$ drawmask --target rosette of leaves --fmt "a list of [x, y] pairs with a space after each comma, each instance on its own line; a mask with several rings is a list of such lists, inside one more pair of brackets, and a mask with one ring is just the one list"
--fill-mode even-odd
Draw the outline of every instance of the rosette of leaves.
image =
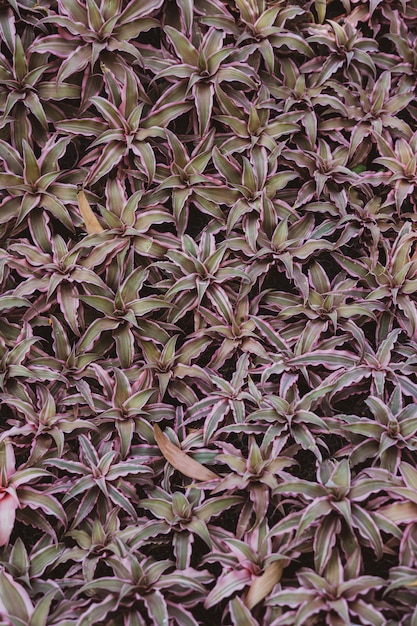
[[304, 9], [295, 5], [286, 6], [282, 2], [275, 6], [270, 6], [263, 0], [256, 2], [249, 0], [238, 0], [236, 4], [240, 14], [240, 20], [244, 26], [244, 30], [237, 40], [238, 45], [244, 42], [255, 42], [268, 72], [273, 75], [275, 64], [275, 60], [282, 50], [289, 50], [295, 54], [309, 58], [313, 57], [313, 51], [304, 36], [297, 31], [297, 22], [295, 18], [307, 15]]
[[189, 109], [188, 103], [177, 103], [171, 106], [159, 106], [158, 101], [147, 115], [143, 115], [145, 101], [139, 101], [137, 83], [131, 70], [126, 68], [122, 82], [112, 81], [109, 97], [92, 96], [88, 102], [95, 107], [100, 117], [85, 116], [79, 119], [61, 120], [56, 126], [62, 131], [80, 136], [95, 137], [87, 154], [79, 162], [80, 167], [92, 164], [84, 184], [93, 184], [111, 171], [122, 163], [128, 168], [132, 165], [142, 173], [148, 184], [154, 181], [156, 165], [155, 145], [151, 140], [155, 138], [165, 138], [164, 128], [171, 121]]
[[[306, 299], [307, 287], [307, 282], [302, 273], [301, 262], [326, 250], [331, 250], [335, 247], [326, 237], [332, 238], [337, 229], [337, 225], [330, 219], [315, 227], [314, 218], [308, 214], [302, 216], [281, 201], [271, 210], [266, 210], [267, 204], [264, 209], [257, 242], [258, 248], [254, 258], [268, 264], [265, 270], [275, 274], [283, 268], [288, 279], [293, 280], [298, 279], [295, 286], [300, 290], [302, 295]], [[289, 298], [292, 294], [287, 291]]]
[[354, 259], [345, 257], [336, 251], [333, 256], [346, 272], [357, 279], [369, 292], [364, 301], [377, 304], [380, 300], [386, 305], [392, 317], [396, 317], [402, 328], [410, 338], [414, 337], [417, 329], [416, 308], [412, 295], [415, 289], [415, 274], [416, 260], [414, 257], [413, 248], [415, 234], [408, 220], [399, 231], [394, 241], [385, 239], [383, 245], [385, 260], [378, 260], [375, 265], [370, 258]]
[[58, 489], [66, 493], [63, 498], [64, 504], [70, 502], [67, 508], [71, 521], [71, 529], [75, 529], [89, 514], [95, 506], [104, 519], [114, 505], [119, 507], [133, 519], [138, 517], [133, 503], [137, 501], [135, 490], [126, 478], [130, 475], [141, 475], [139, 479], [146, 483], [153, 472], [150, 468], [129, 460], [120, 460], [120, 454], [113, 448], [113, 443], [105, 442], [96, 448], [92, 444], [91, 439], [84, 435], [79, 435], [79, 461], [75, 455], [69, 455], [65, 458], [50, 458], [45, 464], [66, 472], [66, 476], [73, 474], [81, 476], [76, 483], [70, 486], [72, 481], [61, 480]]
[[[365, 337], [363, 330], [353, 323], [348, 323], [353, 338], [360, 351], [361, 362], [356, 361], [356, 368], [346, 371], [340, 370], [333, 380], [333, 390], [330, 395], [331, 399], [345, 397], [349, 393], [347, 389], [354, 381], [361, 384], [354, 388], [356, 393], [363, 393], [364, 385], [362, 381], [370, 378], [370, 386], [371, 394], [383, 399], [392, 392], [393, 388], [398, 385], [403, 395], [410, 397], [415, 397], [416, 389], [416, 384], [409, 359], [397, 355], [397, 349], [401, 355], [402, 347], [394, 349], [401, 331], [396, 328], [387, 334], [385, 325], [382, 331], [377, 352], [375, 352], [370, 343]], [[314, 362], [314, 355], [309, 355], [310, 362]], [[365, 383], [365, 388], [369, 387], [369, 383]], [[300, 364], [304, 357], [300, 357]], [[408, 374], [404, 376], [404, 370]]]
[[[89, 592], [92, 602], [79, 621], [80, 626], [87, 626], [93, 619], [95, 623], [105, 619], [107, 624], [115, 626], [123, 619], [123, 625], [133, 624], [145, 626], [148, 620], [158, 626], [164, 626], [171, 618], [183, 623], [198, 625], [192, 615], [192, 608], [198, 601], [202, 601], [206, 594], [206, 585], [211, 582], [212, 576], [206, 571], [198, 571], [192, 568], [178, 571], [174, 569], [174, 563], [169, 560], [158, 560], [140, 555], [126, 554], [122, 559], [110, 556], [107, 560], [107, 566], [113, 570], [113, 576], [100, 577], [83, 585], [79, 591], [79, 595]], [[182, 598], [180, 606], [176, 601], [178, 596]]]
[[138, 378], [133, 387], [124, 371], [119, 368], [114, 368], [114, 377], [110, 376], [108, 372], [96, 363], [94, 368], [96, 376], [102, 384], [101, 393], [92, 395], [94, 411], [98, 413], [96, 420], [100, 427], [103, 436], [116, 429], [120, 445], [120, 455], [122, 459], [126, 459], [129, 453], [134, 433], [147, 433], [151, 430], [147, 420], [148, 415], [146, 406], [156, 393], [156, 388], [146, 387], [147, 379], [144, 371]]
[[278, 156], [278, 147], [282, 150], [282, 144], [277, 143], [280, 138], [300, 132], [299, 119], [305, 120], [305, 113], [288, 111], [276, 114], [278, 107], [266, 86], [262, 85], [255, 101], [245, 96], [245, 94], [240, 94], [239, 99], [235, 99], [225, 91], [218, 87], [218, 97], [222, 115], [216, 115], [215, 119], [221, 122], [233, 131], [233, 135], [221, 144], [221, 154], [228, 155], [235, 152], [243, 153], [246, 149], [250, 151], [254, 169], [262, 167], [262, 160], [266, 160], [261, 149], [263, 147]]
[[63, 82], [52, 89], [49, 79], [50, 67], [46, 60], [45, 55], [32, 52], [29, 45], [34, 36], [31, 29], [26, 29], [19, 35], [17, 31], [15, 14], [10, 10], [3, 11], [0, 23], [0, 30], [5, 47], [5, 53], [0, 55], [0, 74], [1, 78], [0, 97], [0, 110], [3, 116], [1, 126], [6, 130], [14, 146], [22, 152], [23, 139], [29, 142], [32, 136], [39, 145], [43, 145], [48, 137], [48, 124], [54, 121], [63, 115], [62, 107], [57, 102], [79, 99], [81, 90], [79, 85]]
[[204, 35], [200, 30], [196, 35], [199, 39], [196, 46], [180, 31], [166, 24], [163, 31], [175, 53], [175, 57], [167, 54], [157, 60], [160, 68], [153, 80], [157, 82], [164, 78], [175, 82], [162, 97], [162, 102], [167, 99], [168, 94], [170, 100], [174, 99], [179, 102], [184, 99], [194, 101], [194, 108], [196, 113], [195, 126], [199, 136], [204, 136], [207, 132], [212, 115], [217, 86], [226, 83], [239, 84], [240, 88], [248, 91], [255, 90], [258, 86], [254, 70], [247, 60], [254, 49], [251, 45], [237, 49], [232, 45], [225, 45], [225, 34], [222, 30], [210, 27]]
[[370, 396], [364, 401], [372, 414], [372, 418], [368, 417], [351, 415], [337, 416], [344, 422], [341, 430], [351, 441], [349, 452], [350, 460], [352, 465], [371, 459], [381, 467], [391, 472], [395, 475], [401, 461], [410, 460], [417, 443], [416, 436], [417, 425], [415, 423], [416, 405], [411, 403], [404, 407], [400, 385], [394, 389], [387, 404], [377, 397]]
[[[34, 381], [49, 380], [53, 379], [49, 372], [26, 366], [30, 359], [30, 365], [34, 364], [29, 357], [32, 347], [40, 341], [37, 337], [33, 337], [32, 330], [29, 324], [24, 323], [19, 333], [14, 341], [8, 341], [4, 338], [0, 336], [0, 387], [3, 393], [9, 393], [13, 396], [20, 396], [25, 393], [25, 389], [24, 382], [30, 379]], [[23, 381], [19, 380], [23, 377]]]
[[[398, 528], [386, 518], [366, 505], [361, 504], [376, 494], [390, 489], [390, 483], [382, 478], [378, 480], [372, 479], [365, 473], [360, 472], [352, 478], [348, 460], [334, 461], [328, 459], [319, 464], [316, 483], [297, 478], [281, 472], [281, 483], [273, 491], [274, 495], [289, 494], [300, 498], [297, 505], [304, 510], [291, 513], [273, 527], [270, 532], [272, 536], [291, 530], [294, 534], [295, 546], [305, 543], [308, 537], [308, 549], [313, 548], [315, 567], [318, 574], [322, 574], [332, 558], [333, 549], [349, 563], [348, 570], [352, 576], [357, 576], [363, 564], [361, 545], [369, 546], [380, 560], [383, 556], [384, 548], [381, 531], [386, 532], [400, 539], [401, 534]], [[305, 508], [301, 505], [301, 501], [305, 501]]]
[[124, 69], [129, 67], [132, 61], [141, 61], [140, 45], [135, 42], [141, 33], [160, 26], [159, 21], [149, 16], [162, 5], [162, 0], [149, 0], [144, 7], [140, 7], [133, 1], [124, 6], [120, 0], [98, 2], [91, 0], [80, 2], [73, 0], [60, 0], [56, 7], [56, 13], [43, 18], [41, 24], [51, 24], [58, 27], [58, 32], [50, 35], [38, 37], [31, 46], [33, 51], [50, 54], [63, 60], [59, 65], [56, 81], [58, 85], [71, 75], [78, 74], [87, 68], [89, 77], [95, 72], [97, 61], [102, 61], [109, 66], [122, 78]]
[[221, 287], [222, 283], [227, 283], [235, 279], [246, 283], [250, 283], [250, 278], [245, 274], [243, 263], [238, 260], [231, 260], [226, 241], [218, 246], [214, 235], [208, 233], [204, 233], [198, 245], [189, 235], [182, 236], [182, 250], [169, 250], [166, 255], [167, 261], [159, 261], [156, 265], [168, 278], [159, 282], [157, 286], [161, 288], [167, 288], [165, 299], [174, 303], [175, 307], [169, 317], [171, 322], [176, 322], [189, 311], [200, 305], [209, 298], [222, 299], [223, 291]]
[[208, 381], [202, 381], [202, 389], [204, 397], [188, 407], [185, 417], [185, 424], [196, 426], [202, 424], [204, 439], [206, 444], [219, 437], [222, 431], [221, 424], [229, 424], [230, 422], [242, 425], [245, 421], [246, 409], [246, 403], [255, 404], [260, 401], [258, 391], [249, 374], [249, 355], [246, 353], [241, 355], [238, 359], [230, 382], [222, 377], [213, 373], [208, 377]]
[[[79, 296], [80, 300], [90, 306], [93, 310], [103, 315], [99, 317], [90, 315], [90, 322], [81, 337], [78, 346], [78, 351], [84, 351], [94, 344], [95, 350], [99, 349], [95, 342], [100, 342], [101, 335], [107, 331], [112, 331], [118, 357], [123, 367], [131, 367], [135, 351], [136, 341], [134, 333], [135, 328], [141, 330], [145, 335], [151, 332], [150, 337], [153, 338], [152, 328], [150, 331], [146, 317], [151, 313], [171, 306], [169, 303], [156, 296], [149, 296], [138, 298], [138, 293], [145, 281], [149, 272], [141, 267], [137, 267], [125, 277], [114, 292], [109, 286], [103, 284], [99, 289], [90, 284], [87, 289], [88, 295]], [[155, 325], [156, 341], [164, 341], [166, 334]], [[104, 342], [102, 349], [109, 349]], [[142, 323], [141, 318], [145, 318]]]
[[70, 574], [77, 574], [81, 568], [85, 583], [95, 579], [100, 566], [105, 566], [106, 560], [109, 556], [123, 557], [128, 548], [125, 544], [125, 538], [132, 529], [126, 528], [123, 532], [120, 528], [119, 508], [115, 506], [113, 510], [109, 511], [103, 523], [97, 517], [93, 520], [87, 517], [80, 525], [78, 529], [68, 531], [65, 535], [65, 539], [71, 538], [74, 542], [74, 546], [62, 548], [66, 544], [61, 544], [61, 550], [56, 562], [57, 566], [70, 562], [75, 564], [71, 565]]
[[30, 465], [34, 465], [49, 452], [56, 453], [60, 458], [63, 454], [65, 442], [76, 431], [93, 431], [97, 429], [90, 420], [77, 418], [77, 416], [70, 413], [63, 407], [57, 405], [54, 398], [47, 387], [38, 384], [36, 398], [30, 394], [30, 390], [20, 393], [20, 398], [10, 394], [2, 394], [1, 399], [2, 405], [8, 405], [17, 415], [18, 419], [14, 420], [14, 426], [8, 431], [10, 436], [18, 435], [24, 440], [29, 440], [31, 446], [29, 459]]
[[311, 620], [323, 617], [330, 626], [341, 626], [348, 623], [372, 624], [383, 626], [386, 622], [384, 610], [385, 606], [383, 602], [377, 600], [375, 593], [386, 585], [383, 578], [375, 576], [358, 576], [350, 575], [343, 566], [339, 557], [334, 552], [323, 576], [310, 569], [304, 567], [297, 573], [298, 587], [286, 587], [274, 594], [265, 601], [266, 606], [288, 607], [283, 616], [278, 623], [283, 626], [301, 626]]
[[2, 618], [7, 620], [6, 624], [30, 624], [30, 626], [42, 626], [45, 622], [46, 617], [50, 616], [50, 623], [57, 626], [60, 622], [59, 619], [54, 619], [56, 616], [51, 616], [52, 611], [51, 606], [52, 602], [59, 593], [59, 589], [50, 585], [44, 590], [44, 596], [34, 604], [26, 588], [11, 575], [3, 567], [0, 571], [0, 592], [1, 594], [0, 607]]
[[[168, 493], [159, 488], [149, 494], [148, 498], [140, 501], [140, 506], [151, 513], [156, 518], [146, 522], [130, 544], [134, 546], [147, 540], [161, 540], [160, 535], [164, 536], [164, 543], [172, 542], [176, 563], [176, 567], [180, 570], [185, 570], [190, 566], [195, 538], [200, 538], [210, 550], [221, 540], [222, 530], [215, 524], [215, 518], [223, 514], [226, 510], [242, 503], [242, 497], [237, 495], [212, 497], [205, 499], [202, 492], [197, 489], [188, 489], [185, 494], [179, 491]], [[197, 547], [194, 551], [200, 552], [201, 548]]]
[[382, 137], [378, 137], [378, 145], [382, 156], [375, 159], [375, 163], [382, 165], [391, 172], [391, 176], [386, 180], [387, 184], [393, 185], [393, 188], [396, 208], [399, 211], [407, 199], [413, 204], [414, 202], [413, 194], [417, 180], [417, 167], [415, 154], [417, 147], [417, 130], [409, 139], [401, 138], [396, 141], [393, 149]]
[[[299, 177], [298, 173], [293, 170], [284, 170], [278, 171], [278, 164], [277, 157], [280, 151], [279, 146], [268, 155], [266, 148], [262, 148], [252, 151], [251, 159], [244, 155], [240, 157], [226, 156], [216, 147], [213, 151], [213, 162], [220, 175], [224, 177], [230, 187], [238, 191], [238, 196], [229, 212], [227, 220], [227, 232], [228, 236], [239, 225], [243, 231], [244, 238], [253, 252], [257, 250], [256, 242], [259, 232], [261, 221], [260, 216], [270, 211], [270, 205], [278, 191], [284, 189], [290, 182]], [[280, 122], [270, 124], [270, 132], [274, 134], [274, 127], [279, 128]]]
[[[148, 266], [151, 260], [161, 260], [169, 250], [177, 248], [179, 244], [179, 240], [173, 233], [169, 232], [170, 226], [174, 221], [173, 217], [161, 203], [160, 194], [154, 190], [147, 192], [141, 189], [128, 194], [129, 182], [128, 176], [107, 180], [105, 191], [105, 206], [100, 205], [100, 210], [109, 228], [92, 240], [82, 242], [78, 245], [82, 256], [81, 265], [88, 267], [100, 266], [104, 259], [111, 259], [117, 253], [134, 248], [138, 264]], [[154, 271], [150, 265], [150, 272]], [[159, 228], [162, 223], [165, 227]]]
[[233, 201], [233, 192], [219, 183], [215, 177], [204, 173], [211, 158], [214, 133], [209, 133], [198, 142], [190, 156], [186, 147], [171, 130], [166, 129], [165, 131], [170, 149], [171, 159], [167, 176], [163, 177], [161, 172], [158, 176], [163, 179], [155, 192], [157, 196], [167, 195], [172, 201], [172, 211], [178, 235], [183, 236], [190, 222], [190, 209], [195, 209], [214, 218], [217, 222], [224, 223], [224, 215], [218, 204], [230, 205]]
[[376, 72], [375, 60], [377, 56], [378, 47], [374, 39], [363, 36], [362, 32], [348, 21], [342, 24], [332, 20], [327, 20], [327, 24], [313, 25], [308, 28], [310, 36], [305, 39], [310, 44], [319, 44], [323, 51], [327, 48], [326, 54], [321, 54], [306, 63], [303, 68], [304, 72], [318, 71], [317, 84], [322, 84], [342, 68], [348, 80], [360, 85], [363, 76], [375, 76]]
[[211, 343], [211, 339], [198, 332], [196, 336], [186, 341], [177, 349], [178, 335], [173, 335], [160, 349], [154, 342], [145, 340], [140, 341], [145, 363], [144, 368], [151, 374], [159, 389], [159, 398], [161, 402], [167, 390], [171, 398], [177, 398], [187, 405], [195, 403], [198, 398], [191, 385], [186, 383], [182, 379], [190, 377], [195, 384], [201, 379], [206, 382], [209, 378], [208, 374], [199, 366], [193, 363]]
[[[403, 110], [409, 107], [414, 97], [411, 85], [403, 85], [399, 84], [393, 94], [392, 73], [388, 70], [383, 72], [367, 91], [358, 84], [353, 94], [346, 93], [346, 105], [351, 115], [356, 121], [350, 137], [350, 155], [361, 155], [365, 162], [366, 158], [379, 135], [383, 135], [385, 140], [389, 140], [390, 136], [407, 139], [412, 135], [412, 130], [404, 118]], [[380, 174], [376, 172], [369, 172], [362, 180], [367, 181], [381, 182]], [[385, 131], [386, 127], [391, 129], [390, 134]], [[327, 125], [331, 127], [330, 120]], [[354, 164], [357, 168], [356, 158]], [[379, 144], [379, 150], [383, 149]]]
[[350, 158], [349, 149], [341, 144], [334, 148], [323, 139], [319, 138], [312, 150], [298, 150], [286, 149], [282, 152], [284, 158], [295, 163], [298, 167], [307, 169], [309, 176], [304, 176], [305, 182], [300, 189], [297, 196], [296, 208], [312, 201], [318, 201], [329, 198], [332, 203], [338, 205], [342, 199], [344, 187], [353, 184], [357, 181], [358, 176], [350, 167]]
[[[74, 186], [67, 183], [59, 182], [62, 172], [58, 162], [65, 153], [71, 138], [51, 136], [43, 148], [40, 156], [36, 157], [32, 146], [23, 138], [22, 143], [22, 153], [0, 139], [0, 157], [2, 161], [4, 170], [0, 175], [0, 182], [3, 188], [1, 207], [1, 223], [11, 223], [18, 231], [23, 229], [27, 220], [32, 223], [32, 215], [37, 213], [41, 210], [45, 211], [59, 223], [65, 226], [70, 232], [74, 231], [73, 221], [65, 204], [74, 200]], [[42, 227], [35, 216], [34, 229]]]
[[[67, 521], [67, 517], [60, 503], [48, 490], [48, 484], [37, 484], [33, 486], [27, 483], [36, 482], [40, 478], [49, 478], [52, 474], [44, 469], [22, 465], [16, 469], [16, 460], [12, 441], [3, 435], [0, 444], [0, 509], [3, 522], [0, 537], [0, 545], [4, 546], [8, 543], [15, 524], [16, 518], [23, 523], [31, 525], [41, 529], [51, 537], [56, 539], [56, 532], [45, 516], [52, 516], [65, 528]], [[29, 515], [27, 508], [32, 509]]]
[[247, 296], [241, 297], [235, 303], [223, 288], [219, 287], [210, 296], [211, 303], [216, 308], [212, 311], [205, 307], [201, 307], [201, 315], [207, 327], [206, 332], [218, 345], [208, 364], [218, 371], [229, 359], [239, 358], [243, 354], [254, 355], [266, 357], [265, 350], [255, 331], [255, 324], [252, 318], [252, 311], [257, 309], [257, 298], [252, 303]]
[[[45, 244], [43, 250], [40, 246], [31, 244], [28, 240], [20, 239], [19, 244], [11, 244], [11, 266], [15, 268], [21, 279], [15, 290], [16, 296], [23, 297], [38, 292], [37, 312], [29, 311], [26, 315], [26, 319], [31, 319], [41, 308], [48, 309], [52, 312], [55, 304], [59, 305], [59, 311], [73, 333], [79, 337], [82, 328], [85, 324], [83, 310], [80, 306], [79, 296], [84, 294], [90, 285], [99, 289], [105, 289], [105, 283], [96, 273], [78, 264], [79, 250], [69, 244], [59, 235], [52, 235], [49, 228], [42, 233], [49, 235], [47, 242], [43, 236], [40, 243]], [[46, 225], [36, 219], [36, 229]]]
[[249, 436], [249, 446], [247, 457], [232, 444], [224, 442], [217, 442], [216, 445], [222, 452], [215, 457], [218, 462], [228, 465], [231, 470], [226, 477], [222, 478], [211, 492], [215, 494], [223, 491], [232, 492], [236, 490], [248, 494], [240, 513], [236, 531], [237, 537], [241, 538], [245, 532], [249, 532], [258, 527], [265, 518], [270, 501], [270, 495], [278, 485], [278, 478], [285, 467], [289, 467], [295, 463], [294, 459], [281, 455], [285, 443], [275, 439], [272, 444], [265, 440], [259, 446], [253, 436]]
[[298, 315], [303, 315], [312, 320], [329, 318], [336, 333], [338, 327], [343, 327], [343, 320], [361, 317], [375, 319], [375, 306], [363, 298], [364, 291], [357, 289], [357, 281], [353, 279], [347, 279], [345, 273], [340, 273], [330, 282], [324, 269], [319, 262], [315, 261], [310, 266], [308, 272], [308, 287], [304, 278], [298, 273], [294, 273], [294, 281], [299, 289], [300, 295], [283, 292], [273, 292], [266, 295], [265, 302], [274, 309], [279, 311], [278, 316], [283, 319], [289, 319]]
[[265, 430], [264, 439], [268, 441], [280, 440], [284, 445], [290, 437], [305, 450], [311, 450], [321, 462], [322, 458], [321, 448], [326, 446], [321, 436], [328, 431], [326, 420], [312, 411], [312, 407], [332, 389], [332, 385], [323, 385], [307, 393], [301, 398], [297, 388], [294, 384], [287, 388], [284, 397], [273, 394], [263, 394], [259, 408], [247, 416], [246, 421], [248, 432], [252, 427], [255, 431], [259, 429]]
[[[246, 607], [253, 608], [252, 600], [254, 596], [253, 587], [261, 583], [261, 594], [256, 598], [258, 602], [266, 596], [280, 579], [283, 570], [289, 559], [288, 546], [282, 545], [282, 550], [277, 551], [273, 549], [272, 541], [268, 534], [268, 527], [264, 519], [260, 526], [248, 532], [240, 539], [233, 537], [225, 539], [220, 550], [216, 550], [204, 558], [204, 562], [211, 563], [220, 563], [222, 567], [222, 572], [205, 600], [204, 605], [206, 609], [211, 609], [228, 597], [235, 595], [235, 599], [240, 599], [236, 593], [245, 590], [242, 601], [233, 603], [241, 607], [231, 605], [231, 614], [235, 616], [241, 614], [251, 625], [256, 623], [253, 617]], [[266, 613], [266, 618], [271, 617], [271, 614]]]

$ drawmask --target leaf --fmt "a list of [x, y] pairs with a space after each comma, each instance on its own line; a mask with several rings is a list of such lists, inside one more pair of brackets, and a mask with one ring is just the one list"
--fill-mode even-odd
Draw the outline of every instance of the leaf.
[[27, 592], [22, 585], [17, 582], [2, 568], [0, 572], [0, 615], [3, 617], [8, 616], [21, 619], [23, 623], [27, 623], [33, 612], [33, 605]]
[[51, 495], [37, 491], [27, 486], [18, 488], [18, 494], [21, 507], [27, 506], [33, 509], [39, 508], [47, 515], [53, 516], [61, 521], [65, 527], [67, 520], [65, 512], [61, 504]]
[[181, 624], [181, 626], [199, 626], [200, 622], [197, 622], [190, 612], [181, 606], [175, 605], [170, 603], [168, 606], [169, 617], [176, 619], [176, 623]]
[[191, 478], [203, 481], [208, 481], [219, 478], [219, 476], [193, 459], [169, 440], [162, 432], [158, 425], [154, 424], [154, 434], [156, 442], [166, 460], [176, 469], [185, 475]]
[[258, 622], [254, 619], [249, 610], [237, 595], [233, 600], [230, 601], [230, 612], [231, 616], [234, 626], [258, 626]]
[[166, 626], [168, 623], [168, 614], [167, 605], [163, 594], [156, 588], [152, 593], [148, 593], [143, 595], [143, 600], [147, 608], [149, 616], [151, 617], [152, 623], [156, 626]]
[[101, 178], [110, 172], [115, 167], [119, 164], [126, 152], [128, 146], [118, 140], [108, 142], [100, 156], [94, 164], [88, 175], [87, 180], [91, 183], [97, 182]]
[[[76, 623], [75, 622], [76, 626], [90, 626], [95, 623], [102, 621], [107, 615], [110, 611], [114, 611], [118, 607], [118, 602], [117, 598], [113, 595], [108, 595], [102, 602], [98, 603], [92, 603], [88, 609], [84, 611]], [[71, 620], [71, 624], [75, 624], [73, 620]]]
[[26, 307], [30, 307], [30, 302], [23, 298], [10, 295], [5, 295], [0, 297], [0, 312], [8, 310], [15, 308]]
[[58, 558], [62, 553], [64, 549], [62, 544], [57, 545], [49, 545], [42, 549], [31, 555], [30, 566], [30, 577], [36, 578], [42, 575], [48, 566], [57, 561]]
[[235, 568], [235, 569], [220, 577], [215, 586], [210, 592], [206, 598], [204, 605], [207, 610], [220, 603], [220, 601], [236, 592], [241, 590], [251, 582], [251, 575], [249, 571], [243, 568]]
[[94, 234], [104, 232], [104, 230], [98, 221], [92, 210], [88, 201], [85, 193], [83, 189], [80, 189], [77, 193], [77, 198], [79, 209], [84, 221], [86, 228], [88, 234]]
[[24, 161], [24, 178], [26, 184], [34, 186], [38, 180], [40, 176], [40, 171], [37, 160], [32, 149], [28, 143], [23, 139]]
[[46, 626], [48, 616], [50, 612], [50, 608], [52, 601], [57, 593], [58, 589], [53, 589], [42, 597], [39, 601], [32, 615], [29, 626]]
[[410, 502], [394, 502], [378, 510], [379, 513], [393, 522], [400, 523], [415, 523], [417, 520], [417, 504]]
[[185, 36], [181, 32], [170, 26], [165, 26], [164, 30], [169, 37], [177, 55], [183, 63], [187, 64], [194, 68], [198, 66], [198, 52]]
[[272, 563], [266, 567], [264, 573], [260, 576], [255, 578], [252, 583], [247, 594], [245, 601], [246, 606], [251, 609], [264, 599], [271, 591], [276, 584], [280, 581], [285, 565], [283, 559]]

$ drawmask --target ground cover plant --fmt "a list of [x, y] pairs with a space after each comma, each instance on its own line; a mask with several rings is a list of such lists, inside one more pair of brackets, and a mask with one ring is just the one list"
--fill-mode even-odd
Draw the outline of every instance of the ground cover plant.
[[278, 626], [417, 626], [417, 190], [417, 0], [6, 0], [0, 8], [0, 626]]

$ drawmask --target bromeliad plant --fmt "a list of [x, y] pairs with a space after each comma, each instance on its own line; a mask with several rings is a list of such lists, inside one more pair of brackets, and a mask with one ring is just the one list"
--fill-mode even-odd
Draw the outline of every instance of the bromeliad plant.
[[382, 609], [385, 605], [376, 599], [376, 592], [384, 586], [384, 580], [376, 576], [368, 576], [350, 577], [343, 567], [340, 558], [334, 553], [323, 577], [319, 575], [314, 571], [304, 567], [297, 575], [298, 586], [277, 592], [265, 603], [269, 606], [289, 607], [296, 610], [290, 611], [286, 610], [282, 618], [277, 619], [274, 623], [281, 626], [289, 626], [293, 624], [298, 626], [315, 621], [321, 617], [331, 626], [341, 626], [346, 623], [375, 624], [381, 626], [386, 622]]
[[417, 4], [415, 0], [289, 0], [60, 0], [40, 3], [12, 0], [0, 5], [0, 623], [5, 626], [211, 626], [416, 625], [417, 538], [416, 417], [417, 396], [416, 79]]
[[87, 77], [92, 78], [97, 62], [102, 61], [113, 69], [117, 67], [120, 78], [123, 76], [123, 69], [128, 68], [132, 61], [141, 61], [140, 48], [134, 42], [140, 33], [159, 26], [159, 21], [149, 16], [162, 5], [162, 0], [156, 0], [147, 3], [146, 7], [137, 7], [134, 1], [125, 6], [117, 1], [110, 5], [105, 2], [74, 2], [63, 0], [59, 4], [57, 13], [43, 18], [42, 24], [52, 23], [58, 27], [58, 31], [51, 35], [38, 37], [32, 45], [32, 50], [41, 53], [56, 56], [64, 60], [60, 63], [57, 79], [58, 84], [74, 74], [87, 69]]
[[[12, 442], [8, 438], [3, 438], [0, 444], [1, 482], [1, 492], [0, 506], [2, 521], [0, 540], [2, 547], [8, 543], [15, 524], [17, 509], [28, 507], [35, 510], [40, 508], [43, 513], [55, 517], [65, 528], [67, 521], [66, 514], [58, 501], [45, 490], [30, 486], [29, 483], [43, 477], [49, 477], [51, 472], [34, 467], [26, 467], [16, 468], [16, 461]], [[42, 515], [36, 512], [32, 516], [32, 522], [36, 527], [39, 520], [39, 527], [55, 538], [56, 534], [49, 522], [44, 519]], [[30, 516], [21, 516], [29, 522]]]
[[272, 536], [284, 532], [295, 531], [294, 538], [295, 545], [305, 542], [305, 533], [311, 534], [314, 553], [314, 561], [316, 570], [320, 575], [328, 565], [334, 548], [345, 558], [353, 575], [358, 575], [362, 566], [360, 545], [369, 545], [380, 560], [384, 549], [381, 531], [389, 532], [398, 538], [402, 535], [395, 526], [374, 511], [370, 512], [361, 503], [367, 500], [375, 494], [390, 487], [382, 480], [378, 481], [360, 473], [352, 478], [348, 460], [344, 459], [338, 462], [327, 460], [320, 464], [317, 475], [317, 482], [301, 480], [288, 475], [281, 477], [282, 482], [274, 490], [274, 494], [299, 494], [301, 500], [306, 503], [302, 510], [289, 514], [270, 530]]
[[[73, 192], [74, 186], [57, 181], [63, 174], [58, 162], [65, 154], [68, 145], [70, 141], [69, 137], [61, 138], [51, 137], [48, 142], [43, 148], [40, 157], [36, 157], [32, 147], [26, 139], [22, 139], [22, 149], [21, 153], [3, 141], [0, 142], [0, 157], [4, 170], [0, 175], [0, 181], [3, 188], [2, 199], [2, 223], [12, 223], [14, 227], [22, 229], [21, 223], [28, 219], [31, 223], [30, 215], [39, 213], [35, 209], [42, 209], [61, 223], [70, 231], [74, 230], [73, 223], [65, 203], [74, 199]], [[32, 228], [37, 229], [33, 224]]]
[[[214, 518], [218, 517], [231, 507], [241, 504], [243, 500], [241, 496], [221, 496], [213, 498], [201, 505], [203, 495], [199, 489], [191, 489], [185, 494], [178, 491], [169, 494], [159, 488], [146, 499], [139, 502], [142, 508], [151, 512], [159, 521], [152, 520], [146, 523], [135, 536], [132, 542], [132, 546], [139, 545], [151, 538], [155, 542], [162, 534], [165, 538], [164, 544], [172, 543], [177, 568], [184, 570], [190, 567], [194, 541], [198, 536], [210, 549], [221, 540], [222, 534], [221, 529], [210, 521]], [[161, 538], [157, 543], [161, 544]]]

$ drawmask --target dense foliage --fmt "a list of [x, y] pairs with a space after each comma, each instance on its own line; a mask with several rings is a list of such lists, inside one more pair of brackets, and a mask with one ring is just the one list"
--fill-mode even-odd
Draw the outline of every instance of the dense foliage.
[[0, 4], [0, 619], [1, 626], [314, 626], [417, 626], [417, 216], [415, 191], [417, 183], [417, 0], [100, 0], [7, 0]]

